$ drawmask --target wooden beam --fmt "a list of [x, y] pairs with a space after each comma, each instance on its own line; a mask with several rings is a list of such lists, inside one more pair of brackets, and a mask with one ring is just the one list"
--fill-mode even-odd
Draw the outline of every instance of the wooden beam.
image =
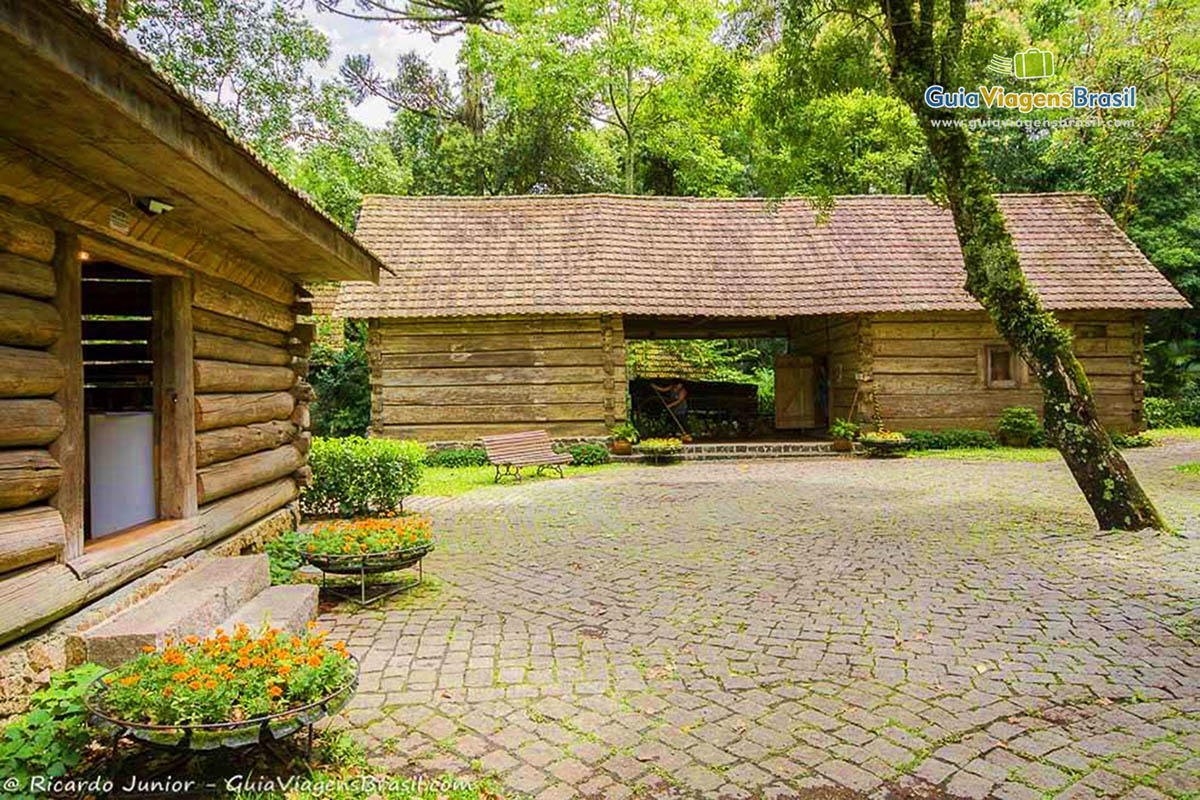
[[55, 294], [55, 282], [53, 269], [49, 264], [9, 253], [0, 253], [0, 291], [42, 299], [54, 298]]
[[64, 369], [60, 361], [52, 354], [39, 350], [0, 346], [0, 397], [44, 397], [52, 395], [61, 388], [64, 376]]
[[62, 551], [65, 543], [65, 530], [61, 514], [51, 506], [39, 505], [12, 511], [0, 512], [0, 574], [14, 569], [58, 557]]
[[56, 285], [54, 305], [62, 321], [62, 333], [48, 351], [63, 365], [64, 381], [52, 397], [64, 414], [64, 426], [62, 432], [50, 446], [50, 453], [62, 468], [62, 480], [57, 493], [50, 498], [50, 503], [62, 516], [65, 533], [64, 560], [82, 553], [84, 541], [84, 525], [85, 481], [84, 400], [82, 353], [82, 293], [80, 249], [78, 237], [71, 234], [58, 233], [56, 237], [55, 253], [53, 263]]
[[0, 403], [0, 447], [21, 447], [50, 445], [58, 439], [65, 431], [67, 420], [63, 407], [53, 399], [2, 399]]
[[63, 472], [59, 464], [45, 449], [15, 449], [11, 450], [0, 450], [0, 510], [18, 508], [51, 497], [59, 489]]
[[184, 277], [156, 277], [153, 283], [153, 320], [152, 349], [154, 361], [154, 385], [159, 517], [177, 519], [195, 516], [198, 508], [195, 479], [196, 469], [192, 310], [190, 281]]
[[269, 329], [284, 332], [292, 331], [296, 324], [296, 315], [289, 307], [248, 291], [233, 283], [198, 275], [194, 281], [193, 300], [195, 305], [208, 311], [227, 315], [263, 326]]
[[202, 393], [227, 392], [258, 392], [290, 389], [296, 382], [296, 374], [289, 367], [256, 365], [204, 359], [194, 359], [195, 390]]
[[196, 483], [201, 502], [206, 503], [255, 487], [292, 473], [305, 464], [305, 456], [290, 444], [280, 447], [244, 456], [209, 466], [199, 471], [196, 478]]
[[249, 364], [285, 366], [292, 362], [292, 354], [286, 349], [238, 338], [203, 332], [196, 332], [194, 336], [195, 346], [195, 357], [200, 358]]
[[[296, 425], [288, 421], [275, 420], [243, 426], [227, 427], [199, 433], [196, 437], [197, 451], [197, 467], [203, 467], [256, 452], [275, 448], [292, 441], [296, 438], [298, 430]], [[303, 452], [307, 452], [307, 443]]]
[[14, 294], [0, 293], [0, 344], [33, 347], [45, 347], [54, 343], [63, 332], [64, 321], [56, 307], [49, 303]]
[[288, 419], [295, 406], [295, 398], [289, 392], [268, 392], [264, 393], [242, 393], [196, 394], [195, 409], [196, 431], [204, 431], [227, 427], [254, 423]]
[[22, 215], [0, 208], [0, 250], [45, 263], [50, 262], [55, 252], [55, 233], [50, 227], [33, 221]]

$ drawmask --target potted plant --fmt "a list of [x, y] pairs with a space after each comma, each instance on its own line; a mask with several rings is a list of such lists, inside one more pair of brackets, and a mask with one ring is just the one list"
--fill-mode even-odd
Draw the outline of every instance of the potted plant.
[[411, 514], [362, 519], [328, 521], [314, 529], [301, 548], [305, 561], [330, 574], [359, 576], [359, 591], [357, 597], [342, 592], [333, 586], [330, 590], [361, 605], [372, 603], [416, 584], [376, 584], [368, 597], [366, 576], [418, 566], [418, 584], [423, 577], [421, 561], [434, 547], [429, 517]]
[[1040, 422], [1036, 412], [1032, 409], [1027, 407], [1009, 407], [1002, 411], [998, 419], [997, 430], [1001, 441], [1005, 446], [1020, 448], [1028, 447], [1031, 441], [1041, 430]]
[[882, 429], [865, 433], [860, 436], [859, 441], [864, 447], [868, 456], [872, 458], [879, 458], [898, 457], [909, 444], [909, 440], [901, 433]]
[[219, 628], [209, 637], [188, 636], [180, 640], [167, 639], [161, 647], [146, 644], [140, 656], [96, 678], [85, 698], [85, 704], [101, 726], [151, 744], [187, 750], [234, 748], [278, 740], [344, 708], [358, 685], [358, 666], [343, 642], [326, 642], [327, 632], [314, 630], [315, 622], [303, 636], [264, 626], [256, 635], [241, 623], [230, 633]]
[[636, 449], [646, 462], [653, 464], [665, 464], [677, 460], [682, 452], [683, 446], [682, 440], [678, 438], [649, 438], [642, 441]]
[[828, 430], [833, 440], [834, 450], [841, 452], [850, 452], [853, 447], [853, 443], [859, 436], [861, 432], [861, 425], [840, 418], [836, 418]]
[[628, 455], [632, 453], [632, 446], [638, 443], [640, 439], [639, 433], [634, 425], [630, 422], [624, 422], [612, 428], [610, 432], [613, 440], [611, 449], [614, 454], [621, 455]]

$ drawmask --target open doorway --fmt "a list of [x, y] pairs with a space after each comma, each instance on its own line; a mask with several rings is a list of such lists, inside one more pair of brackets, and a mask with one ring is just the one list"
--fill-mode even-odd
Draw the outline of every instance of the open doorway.
[[86, 261], [82, 266], [82, 324], [86, 460], [85, 497], [85, 538], [95, 540], [156, 519], [158, 504], [156, 489], [154, 368], [151, 353], [154, 318], [152, 277], [107, 261]]

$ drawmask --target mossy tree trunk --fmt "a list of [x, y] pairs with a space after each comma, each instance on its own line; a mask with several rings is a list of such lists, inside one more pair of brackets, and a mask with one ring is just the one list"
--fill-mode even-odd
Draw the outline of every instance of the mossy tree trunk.
[[893, 44], [892, 86], [918, 117], [945, 186], [967, 272], [966, 289], [986, 309], [999, 333], [1029, 363], [1043, 391], [1046, 434], [1063, 457], [1103, 529], [1164, 529], [1164, 522], [1099, 421], [1089, 382], [1073, 351], [1070, 333], [1045, 309], [1022, 273], [1015, 248], [994, 195], [995, 182], [980, 160], [964, 127], [934, 121], [956, 119], [954, 111], [929, 109], [924, 103], [925, 88], [936, 83], [950, 89], [958, 86], [957, 65], [967, 13], [967, 0], [951, 0], [943, 6], [946, 18], [939, 20], [932, 0], [900, 0], [878, 0]]

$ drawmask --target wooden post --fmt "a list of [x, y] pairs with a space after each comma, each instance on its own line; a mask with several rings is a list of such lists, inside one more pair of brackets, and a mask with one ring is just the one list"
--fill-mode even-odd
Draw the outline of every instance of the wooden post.
[[82, 359], [82, 282], [79, 238], [75, 234], [56, 233], [53, 263], [56, 288], [54, 303], [62, 320], [63, 333], [48, 349], [64, 368], [64, 378], [59, 390], [52, 396], [66, 416], [64, 430], [49, 447], [50, 453], [62, 468], [61, 482], [58, 490], [49, 500], [60, 513], [64, 523], [65, 543], [61, 558], [67, 560], [82, 555], [84, 540], [85, 466], [83, 366]]
[[194, 406], [192, 297], [188, 278], [166, 276], [153, 278], [153, 299], [152, 349], [154, 366], [156, 453], [159, 517], [164, 518], [189, 518], [198, 514]]

